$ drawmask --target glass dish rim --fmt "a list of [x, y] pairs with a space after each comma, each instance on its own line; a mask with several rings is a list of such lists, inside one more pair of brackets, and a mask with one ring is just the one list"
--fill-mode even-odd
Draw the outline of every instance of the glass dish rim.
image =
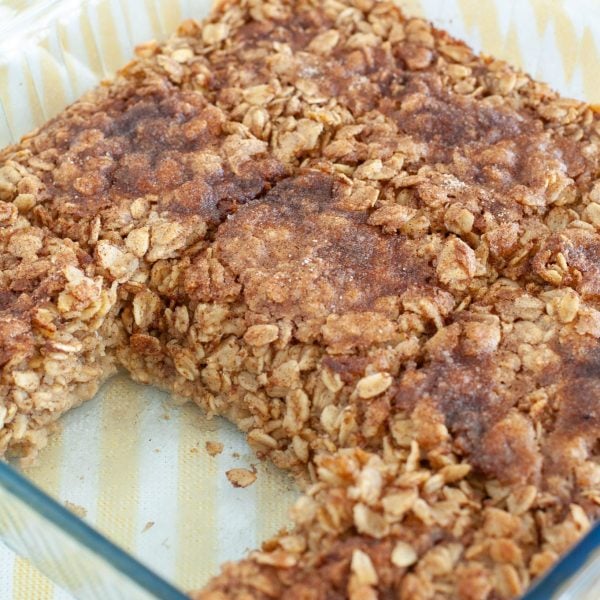
[[163, 600], [188, 600], [188, 596], [140, 562], [132, 555], [112, 542], [99, 532], [59, 503], [5, 461], [0, 460], [0, 487], [24, 503], [32, 510], [57, 527], [64, 533], [118, 571], [154, 597]]
[[[0, 486], [24, 503], [31, 509], [57, 527], [64, 533], [106, 562], [141, 588], [160, 600], [187, 600], [188, 596], [140, 562], [132, 555], [112, 542], [82, 519], [68, 510], [4, 460], [0, 460]], [[555, 563], [551, 569], [528, 588], [521, 600], [547, 600], [555, 597], [558, 592], [568, 593], [570, 586], [592, 554], [600, 549], [600, 522], [598, 522], [566, 553]]]
[[[600, 521], [595, 523], [585, 535], [581, 538], [564, 554], [558, 560], [542, 577], [534, 581], [520, 600], [547, 600], [551, 599], [564, 600], [570, 598], [570, 587], [575, 584], [577, 576], [583, 574], [584, 567], [594, 553], [600, 551]], [[600, 566], [600, 562], [594, 561]], [[557, 596], [560, 591], [561, 595]]]

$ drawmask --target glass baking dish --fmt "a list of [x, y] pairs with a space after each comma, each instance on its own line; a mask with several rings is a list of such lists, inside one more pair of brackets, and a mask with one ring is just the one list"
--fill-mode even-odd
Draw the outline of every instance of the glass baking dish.
[[[120, 374], [105, 385], [94, 400], [66, 415], [37, 464], [25, 470], [0, 462], [0, 539], [51, 579], [47, 579], [4, 547], [0, 547], [0, 598], [65, 600], [70, 597], [111, 599], [184, 598], [184, 591], [201, 587], [225, 560], [236, 560], [287, 523], [287, 510], [298, 493], [288, 476], [256, 460], [239, 432], [221, 419], [206, 420], [195, 406], [176, 406], [165, 393], [132, 383]], [[209, 10], [210, 0], [0, 0], [0, 148], [51, 118], [82, 93], [126, 63], [137, 43], [153, 38], [163, 38], [187, 17], [202, 18]], [[422, 14], [481, 50], [519, 64], [540, 79], [546, 80], [566, 94], [600, 103], [596, 73], [600, 58], [600, 7], [595, 0], [514, 0], [401, 0], [407, 13]], [[600, 598], [600, 530], [597, 526], [542, 580], [527, 593], [527, 600]], [[224, 473], [232, 467], [256, 467], [259, 477], [248, 489], [233, 489]], [[222, 442], [224, 451], [213, 457], [207, 452], [206, 442]]]

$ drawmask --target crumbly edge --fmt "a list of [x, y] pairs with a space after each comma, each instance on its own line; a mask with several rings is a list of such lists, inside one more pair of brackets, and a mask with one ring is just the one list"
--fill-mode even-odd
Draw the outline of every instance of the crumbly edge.
[[[112, 348], [116, 343], [114, 314], [110, 313], [116, 299], [116, 288], [105, 288], [101, 277], [96, 277], [90, 262], [74, 243], [58, 239], [46, 230], [30, 225], [12, 203], [0, 202], [0, 259], [2, 266], [1, 287], [8, 306], [0, 314], [0, 329], [3, 341], [0, 383], [0, 414], [2, 425], [0, 436], [0, 452], [20, 456], [24, 464], [29, 464], [45, 444], [53, 423], [67, 410], [94, 396], [103, 380], [115, 371]], [[10, 296], [19, 297], [15, 303]]]

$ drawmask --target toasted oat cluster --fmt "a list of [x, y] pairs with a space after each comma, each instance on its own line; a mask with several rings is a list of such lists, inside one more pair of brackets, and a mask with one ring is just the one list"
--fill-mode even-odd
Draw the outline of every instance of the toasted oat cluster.
[[[600, 510], [600, 116], [591, 106], [563, 98], [502, 62], [474, 55], [468, 47], [419, 19], [406, 19], [393, 4], [368, 0], [225, 0], [204, 23], [186, 22], [166, 44], [147, 43], [115, 79], [68, 108], [62, 115], [0, 154], [0, 449], [32, 459], [56, 417], [90, 396], [118, 364], [137, 380], [157, 385], [237, 423], [259, 455], [294, 473], [304, 493], [293, 510], [294, 528], [269, 541], [242, 562], [228, 565], [196, 598], [203, 600], [375, 598], [488, 600], [516, 598], [590, 527]], [[238, 485], [249, 485], [248, 474], [234, 473]]]

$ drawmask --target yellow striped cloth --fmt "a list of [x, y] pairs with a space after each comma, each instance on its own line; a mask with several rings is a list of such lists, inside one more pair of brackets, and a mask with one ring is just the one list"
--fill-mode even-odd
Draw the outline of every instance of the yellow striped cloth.
[[[290, 480], [254, 459], [241, 436], [221, 420], [206, 421], [193, 406], [174, 407], [165, 394], [132, 384], [120, 376], [104, 388], [99, 398], [68, 415], [50, 446], [43, 452], [38, 466], [27, 471], [30, 478], [130, 552], [183, 589], [201, 586], [224, 560], [237, 558], [286, 523], [286, 512], [295, 495]], [[130, 59], [134, 45], [149, 38], [164, 38], [183, 18], [204, 16], [209, 9], [209, 0], [4, 0], [0, 2], [0, 148], [57, 114], [64, 106]], [[511, 61], [570, 96], [600, 103], [597, 69], [600, 62], [600, 4], [595, 0], [400, 0], [407, 13], [424, 15], [480, 50]], [[70, 598], [28, 563], [0, 545], [0, 598], [19, 600], [65, 600]], [[247, 489], [234, 489], [225, 477], [226, 469], [257, 464], [258, 481]], [[222, 454], [213, 458], [205, 450], [206, 441], [221, 441], [226, 446]]]

